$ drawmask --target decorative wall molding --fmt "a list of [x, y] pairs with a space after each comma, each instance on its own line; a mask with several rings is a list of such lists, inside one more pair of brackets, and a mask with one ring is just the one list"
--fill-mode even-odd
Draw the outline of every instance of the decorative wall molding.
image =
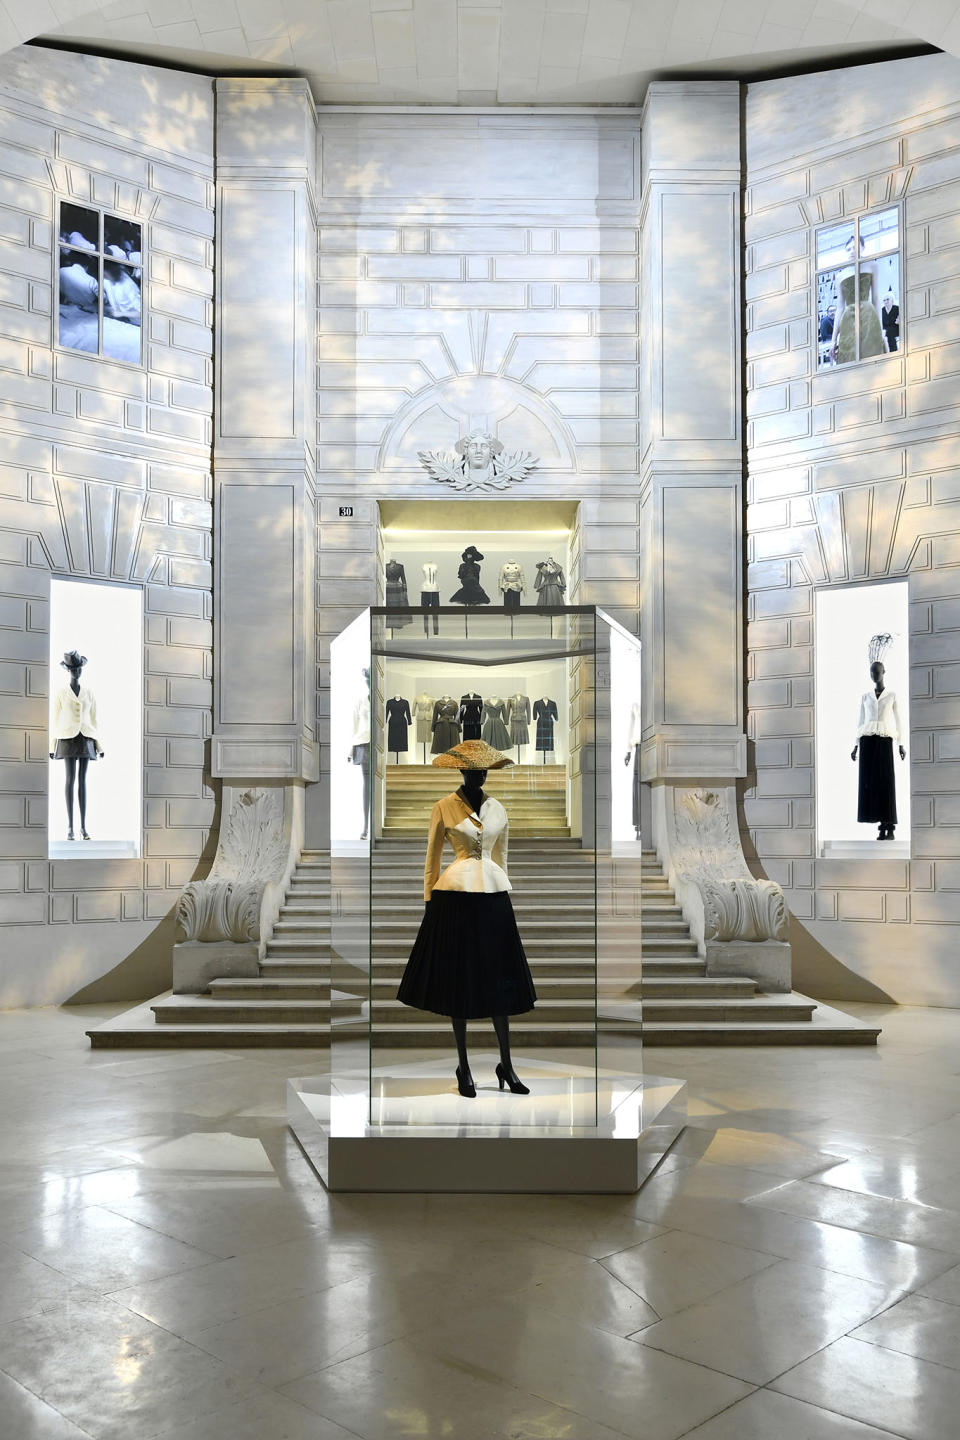
[[240, 943], [261, 938], [261, 907], [267, 884], [281, 877], [285, 860], [283, 827], [284, 801], [282, 789], [252, 788], [231, 792], [232, 806], [221, 823], [217, 854], [208, 878], [188, 884], [180, 896], [176, 913], [176, 942], [229, 940]]
[[484, 428], [473, 430], [456, 443], [453, 453], [438, 451], [419, 451], [420, 462], [437, 483], [445, 484], [457, 491], [503, 491], [523, 481], [540, 461], [527, 451], [507, 452], [501, 440]]

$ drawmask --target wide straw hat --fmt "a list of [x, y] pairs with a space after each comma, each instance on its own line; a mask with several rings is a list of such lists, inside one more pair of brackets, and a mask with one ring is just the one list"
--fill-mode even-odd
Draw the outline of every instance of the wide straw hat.
[[435, 767], [463, 770], [495, 770], [514, 764], [511, 759], [481, 740], [468, 740], [437, 756], [431, 761]]

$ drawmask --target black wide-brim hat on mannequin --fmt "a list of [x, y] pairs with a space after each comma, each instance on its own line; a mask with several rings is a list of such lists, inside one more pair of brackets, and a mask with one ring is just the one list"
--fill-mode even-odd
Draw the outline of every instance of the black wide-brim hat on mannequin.
[[87, 656], [83, 656], [76, 650], [72, 650], [64, 653], [64, 658], [60, 663], [62, 667], [72, 670], [75, 669], [80, 669], [87, 664]]
[[479, 562], [484, 559], [484, 555], [478, 551], [475, 547], [471, 545], [466, 548], [461, 557], [462, 561], [470, 561]]

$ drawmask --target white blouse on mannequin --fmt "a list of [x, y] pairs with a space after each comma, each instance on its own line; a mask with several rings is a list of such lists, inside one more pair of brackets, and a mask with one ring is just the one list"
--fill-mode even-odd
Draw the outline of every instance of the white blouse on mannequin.
[[902, 744], [902, 725], [895, 691], [885, 688], [878, 697], [873, 688], [863, 694], [860, 705], [857, 733], [857, 740], [865, 736], [880, 736], [894, 739], [898, 744]]
[[423, 579], [421, 588], [424, 593], [435, 593], [439, 592], [438, 567], [435, 562], [427, 562], [422, 565]]

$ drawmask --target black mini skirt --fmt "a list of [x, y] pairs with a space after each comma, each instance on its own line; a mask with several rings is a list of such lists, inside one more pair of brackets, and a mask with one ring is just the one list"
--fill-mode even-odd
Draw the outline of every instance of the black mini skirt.
[[77, 759], [96, 760], [98, 756], [96, 743], [93, 739], [82, 734], [67, 738], [57, 739], [54, 755], [56, 759]]
[[455, 1018], [471, 1019], [526, 1013], [536, 1002], [535, 988], [516, 923], [509, 892], [493, 893], [433, 890], [398, 990], [398, 999], [410, 1007]]

